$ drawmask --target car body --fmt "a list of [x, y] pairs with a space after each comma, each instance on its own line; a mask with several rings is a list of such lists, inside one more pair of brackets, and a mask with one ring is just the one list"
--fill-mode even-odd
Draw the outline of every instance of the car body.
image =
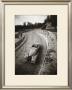
[[39, 54], [39, 50], [41, 46], [40, 44], [33, 44], [31, 48], [30, 47], [29, 56], [31, 56], [32, 57], [31, 62], [31, 63], [35, 63], [37, 58]]

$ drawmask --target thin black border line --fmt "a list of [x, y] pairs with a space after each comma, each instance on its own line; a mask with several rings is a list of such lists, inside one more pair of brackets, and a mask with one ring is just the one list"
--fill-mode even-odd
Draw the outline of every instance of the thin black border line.
[[67, 38], [68, 42], [68, 45], [67, 43], [68, 47], [68, 87], [69, 85], [69, 50], [70, 52], [69, 47], [69, 42], [70, 44], [69, 39], [69, 35], [70, 31], [69, 22], [69, 13], [70, 15], [69, 10], [69, 3], [68, 6], [68, 32], [67, 30], [68, 34], [68, 40]]
[[24, 0], [17, 0], [19, 1], [15, 0], [2, 0], [2, 2], [71, 2], [71, 0], [44, 0], [46, 1], [42, 0], [26, 0], [28, 1]]

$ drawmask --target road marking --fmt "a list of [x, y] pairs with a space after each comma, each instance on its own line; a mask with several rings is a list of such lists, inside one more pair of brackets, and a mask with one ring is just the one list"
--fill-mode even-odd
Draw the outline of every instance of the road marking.
[[47, 46], [47, 50], [48, 48], [48, 42], [49, 44], [48, 39], [46, 36], [43, 35], [45, 34], [37, 33], [39, 36], [43, 37], [46, 42]]

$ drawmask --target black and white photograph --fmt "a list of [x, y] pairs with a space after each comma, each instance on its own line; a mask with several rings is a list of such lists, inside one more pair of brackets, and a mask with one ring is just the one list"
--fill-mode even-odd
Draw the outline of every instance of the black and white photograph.
[[57, 15], [15, 15], [14, 22], [15, 20], [15, 75], [57, 75]]

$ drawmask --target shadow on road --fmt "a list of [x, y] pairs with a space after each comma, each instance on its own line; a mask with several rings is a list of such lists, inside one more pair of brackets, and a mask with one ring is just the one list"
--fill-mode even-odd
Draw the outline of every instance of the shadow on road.
[[18, 75], [37, 75], [40, 69], [40, 65], [42, 61], [41, 60], [43, 50], [43, 46], [41, 46], [39, 50], [39, 54], [36, 60], [36, 63], [32, 64], [34, 63], [31, 63], [31, 58], [33, 57], [29, 56], [28, 58], [24, 58], [27, 60], [23, 60], [27, 62], [23, 62], [19, 64], [17, 63], [16, 62], [15, 69], [15, 74]]

